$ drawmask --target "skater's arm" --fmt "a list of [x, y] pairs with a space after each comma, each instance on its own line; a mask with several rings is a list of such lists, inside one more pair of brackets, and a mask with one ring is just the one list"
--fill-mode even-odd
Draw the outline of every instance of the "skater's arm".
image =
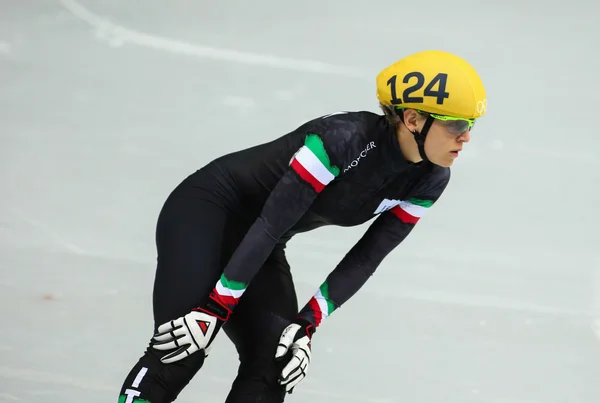
[[401, 222], [392, 212], [388, 211], [380, 215], [368, 229], [363, 236], [350, 250], [327, 277], [306, 305], [301, 309], [299, 316], [309, 321], [316, 327], [326, 318], [347, 301], [361, 288], [374, 273], [379, 265], [388, 254], [407, 237], [414, 227], [414, 224]]
[[299, 316], [309, 321], [316, 327], [320, 325], [321, 321], [347, 301], [361, 288], [374, 273], [385, 257], [397, 247], [412, 231], [422, 215], [439, 198], [447, 183], [447, 179], [427, 194], [409, 200], [380, 215], [367, 230], [361, 238], [344, 257], [321, 285], [306, 305], [301, 309]]
[[[325, 187], [340, 175], [339, 164], [341, 160], [335, 157], [332, 149], [343, 149], [338, 141], [335, 148], [328, 145], [336, 141], [335, 134], [328, 133], [327, 141], [320, 135], [309, 133], [305, 137], [304, 144], [294, 155], [289, 162], [289, 167], [271, 192], [265, 203], [259, 216], [250, 228], [231, 258], [215, 287], [215, 293], [232, 311], [242, 294], [281, 238], [304, 214]], [[344, 133], [337, 127], [337, 133]]]

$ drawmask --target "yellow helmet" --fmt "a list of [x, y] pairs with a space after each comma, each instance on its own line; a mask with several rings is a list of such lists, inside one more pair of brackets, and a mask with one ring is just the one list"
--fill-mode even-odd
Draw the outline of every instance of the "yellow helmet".
[[436, 50], [429, 50], [407, 56], [382, 70], [376, 78], [377, 90], [377, 97], [383, 106], [388, 106], [417, 109], [428, 113], [466, 119], [475, 119], [485, 115], [487, 107], [486, 92], [483, 84], [478, 74], [473, 67], [461, 58], [450, 53]]

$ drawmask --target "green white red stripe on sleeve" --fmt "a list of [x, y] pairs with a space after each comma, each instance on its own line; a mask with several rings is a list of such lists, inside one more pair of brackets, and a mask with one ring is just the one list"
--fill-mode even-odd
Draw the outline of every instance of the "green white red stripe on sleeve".
[[327, 282], [324, 282], [317, 291], [314, 295], [308, 302], [308, 306], [312, 312], [313, 316], [313, 322], [316, 327], [325, 319], [332, 314], [335, 309], [336, 309], [336, 305], [329, 298], [329, 293], [328, 286]]
[[320, 137], [315, 134], [310, 134], [306, 136], [304, 145], [299, 150], [292, 158], [290, 162], [291, 167], [303, 180], [307, 182], [319, 193], [339, 174], [339, 168], [332, 165]]
[[424, 214], [427, 210], [427, 209], [433, 205], [433, 201], [429, 200], [416, 199], [412, 198], [405, 201], [401, 201], [398, 205], [391, 209], [391, 212], [395, 214], [401, 221], [405, 223], [416, 224], [419, 220]]
[[215, 287], [214, 291], [223, 304], [224, 304], [232, 311], [247, 288], [247, 284], [240, 282], [230, 280], [226, 278], [223, 273], [220, 278]]

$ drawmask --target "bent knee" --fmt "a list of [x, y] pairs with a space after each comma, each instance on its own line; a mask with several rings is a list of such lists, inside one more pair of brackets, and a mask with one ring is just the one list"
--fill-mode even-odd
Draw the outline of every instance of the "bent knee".
[[225, 403], [252, 403], [256, 402], [265, 403], [280, 403], [284, 401], [285, 395], [285, 389], [278, 383], [278, 377], [282, 369], [283, 365], [275, 361], [273, 356], [256, 358], [250, 361], [242, 361], [239, 366], [238, 374], [232, 385], [232, 389]]
[[182, 390], [190, 381], [203, 365], [205, 358], [204, 354], [194, 354], [181, 361], [170, 364], [165, 364], [160, 361], [160, 357], [164, 354], [148, 349], [131, 370], [125, 380], [121, 389], [119, 402], [131, 402], [137, 400], [147, 401], [153, 403], [166, 403], [174, 401]]

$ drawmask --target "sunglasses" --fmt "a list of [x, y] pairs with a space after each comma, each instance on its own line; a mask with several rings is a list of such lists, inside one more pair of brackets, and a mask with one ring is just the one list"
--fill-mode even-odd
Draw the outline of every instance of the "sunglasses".
[[471, 129], [474, 125], [476, 119], [468, 119], [435, 114], [425, 112], [417, 110], [418, 113], [425, 115], [429, 115], [433, 118], [441, 122], [448, 132], [455, 135], [459, 136], [466, 131]]

